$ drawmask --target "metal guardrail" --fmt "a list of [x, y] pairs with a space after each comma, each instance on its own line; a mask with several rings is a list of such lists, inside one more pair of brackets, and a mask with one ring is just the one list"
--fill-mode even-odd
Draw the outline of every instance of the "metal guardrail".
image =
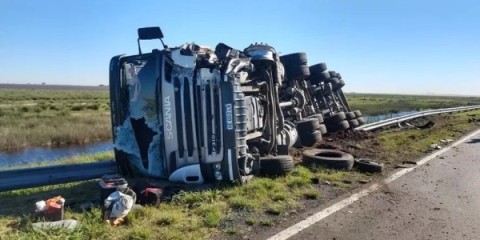
[[473, 110], [480, 109], [480, 105], [474, 105], [472, 106], [468, 106], [451, 108], [439, 109], [428, 110], [407, 115], [388, 119], [372, 123], [363, 125], [356, 128], [355, 129], [355, 130], [359, 130], [368, 131], [394, 124], [396, 124], [417, 118], [432, 115], [446, 113], [450, 113], [464, 111], [468, 111]]
[[80, 164], [60, 165], [50, 166], [31, 168], [0, 171], [0, 192], [5, 191], [27, 188], [48, 185], [66, 183], [70, 182], [95, 179], [107, 174], [112, 174], [117, 173], [116, 163], [112, 160], [97, 162]]

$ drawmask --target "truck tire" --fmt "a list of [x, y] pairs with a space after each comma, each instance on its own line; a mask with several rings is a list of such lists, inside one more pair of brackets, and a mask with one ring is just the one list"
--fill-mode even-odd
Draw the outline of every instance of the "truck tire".
[[322, 141], [322, 133], [318, 130], [316, 130], [309, 133], [299, 134], [299, 137], [301, 142], [304, 147], [310, 147], [315, 145], [315, 143]]
[[359, 123], [357, 119], [350, 119], [352, 120], [348, 120], [348, 122], [349, 124], [352, 129], [358, 127], [359, 125]]
[[355, 119], [356, 119], [356, 116], [354, 112], [346, 112], [345, 115], [346, 115], [346, 119], [350, 120]]
[[356, 159], [354, 162], [354, 167], [358, 170], [364, 172], [376, 173], [380, 173], [384, 171], [384, 164], [380, 163], [374, 162], [368, 159]]
[[298, 66], [292, 66], [288, 68], [285, 68], [286, 74], [288, 79], [291, 80], [295, 80], [308, 78], [310, 76], [310, 72], [308, 66], [306, 65], [300, 65]]
[[359, 123], [359, 125], [362, 125], [366, 123], [366, 122], [363, 117], [358, 117], [357, 120]]
[[319, 75], [326, 70], [327, 70], [327, 67], [325, 63], [319, 63], [314, 65], [313, 65], [309, 67], [311, 75]]
[[281, 56], [280, 59], [280, 60], [285, 66], [287, 68], [290, 66], [296, 66], [303, 65], [307, 65], [307, 56], [305, 52], [297, 52], [299, 53], [294, 53]]
[[302, 120], [296, 122], [297, 132], [298, 130], [299, 135], [306, 134], [310, 133], [314, 131], [321, 126], [317, 118], [306, 118]]
[[330, 124], [325, 125], [327, 126], [327, 131], [330, 132], [335, 132], [348, 129], [349, 128], [350, 128], [349, 122], [346, 120], [342, 120], [342, 121], [335, 123], [328, 125]]
[[324, 122], [323, 115], [321, 114], [316, 114], [309, 117], [310, 118], [314, 118], [318, 119], [318, 120], [320, 124]]
[[325, 118], [324, 122], [326, 123], [333, 124], [339, 122], [340, 122], [346, 119], [346, 116], [344, 112], [339, 112], [329, 117]]
[[303, 152], [303, 157], [302, 159], [304, 164], [309, 165], [320, 165], [324, 166], [328, 168], [349, 170], [353, 168], [354, 162], [354, 157], [347, 153], [338, 150], [326, 149], [308, 149]]
[[325, 124], [320, 124], [320, 127], [318, 129], [322, 134], [322, 135], [327, 133], [328, 132], [326, 127]]
[[328, 71], [331, 77], [332, 78], [336, 78], [337, 74], [335, 71]]
[[320, 82], [322, 82], [330, 78], [329, 72], [325, 71], [319, 74], [312, 74], [312, 72], [310, 68], [310, 73], [311, 75], [306, 79], [309, 80], [311, 84], [316, 85], [320, 84]]
[[336, 77], [341, 80], [342, 78], [341, 74], [339, 72], [338, 74], [337, 72]]
[[331, 78], [330, 81], [332, 85], [332, 89], [333, 91], [337, 91], [342, 88], [345, 84], [344, 81], [337, 78]]
[[278, 155], [276, 156], [270, 156], [260, 157], [260, 171], [261, 175], [268, 176], [274, 176], [283, 175], [289, 172], [293, 171], [294, 165], [293, 158], [289, 155]]
[[356, 110], [354, 111], [353, 111], [356, 117], [358, 118], [362, 116], [362, 114], [360, 110]]

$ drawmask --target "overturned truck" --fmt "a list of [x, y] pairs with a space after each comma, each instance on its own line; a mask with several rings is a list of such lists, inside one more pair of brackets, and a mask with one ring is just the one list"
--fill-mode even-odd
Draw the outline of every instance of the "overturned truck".
[[[345, 83], [339, 74], [327, 70], [324, 63], [308, 66], [306, 53], [297, 53], [280, 56], [274, 48], [265, 44], [253, 44], [243, 50], [239, 50], [222, 43], [218, 44], [215, 49], [193, 43], [171, 48], [164, 44], [162, 31], [158, 27], [138, 28], [138, 44], [139, 54], [128, 56], [120, 55], [112, 58], [110, 64], [110, 89], [112, 128], [116, 162], [122, 175], [144, 176], [186, 183], [199, 183], [221, 181], [243, 182], [257, 174], [270, 175], [285, 174], [293, 169], [293, 158], [288, 154], [291, 147], [311, 146], [322, 140], [322, 134], [355, 127], [364, 122], [359, 111], [351, 111], [341, 89]], [[147, 53], [142, 53], [140, 40], [159, 39], [164, 49], [155, 49]]]

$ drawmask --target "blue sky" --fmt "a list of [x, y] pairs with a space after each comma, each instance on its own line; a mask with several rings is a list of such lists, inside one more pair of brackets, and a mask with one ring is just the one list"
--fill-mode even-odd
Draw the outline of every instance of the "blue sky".
[[[284, 54], [303, 51], [308, 53], [309, 65], [325, 61], [329, 68], [340, 72], [346, 81], [345, 92], [480, 95], [480, 1], [405, 0], [399, 1], [314, 0], [280, 1], [263, 0], [221, 1], [94, 1], [0, 0], [0, 83], [36, 83], [82, 85], [108, 84], [108, 64], [111, 57], [118, 54], [133, 54], [137, 53], [136, 38], [136, 28], [147, 26], [161, 26], [165, 36], [164, 40], [167, 45], [175, 46], [192, 41], [214, 47], [220, 41], [239, 49], [243, 49], [253, 42], [266, 42]], [[159, 42], [144, 43], [144, 50], [160, 46]]]

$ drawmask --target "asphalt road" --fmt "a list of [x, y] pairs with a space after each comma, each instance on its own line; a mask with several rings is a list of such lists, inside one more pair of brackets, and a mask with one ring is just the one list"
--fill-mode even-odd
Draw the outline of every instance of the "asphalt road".
[[354, 240], [373, 239], [450, 239], [480, 239], [480, 133], [473, 137], [394, 181], [367, 196], [331, 215], [291, 237], [290, 239], [330, 239], [341, 240], [350, 239]]

